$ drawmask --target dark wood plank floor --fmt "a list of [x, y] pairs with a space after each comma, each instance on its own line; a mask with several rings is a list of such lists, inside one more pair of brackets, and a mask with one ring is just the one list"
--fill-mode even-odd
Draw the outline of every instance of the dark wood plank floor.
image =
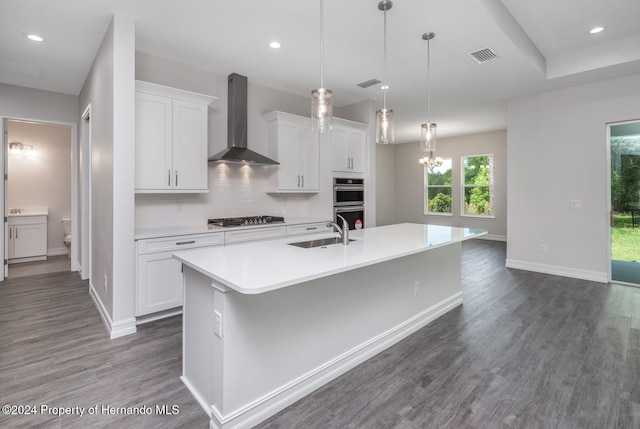
[[[505, 269], [505, 244], [472, 239], [463, 245], [463, 305], [264, 422], [259, 428], [589, 428], [640, 428], [640, 289]], [[0, 284], [0, 404], [29, 405], [56, 407], [85, 407], [85, 416], [32, 415], [28, 416], [0, 415], [0, 427], [83, 428], [208, 428], [208, 417], [178, 379], [181, 373], [181, 318], [175, 317], [141, 326], [138, 334], [110, 341], [88, 294], [86, 282], [80, 281], [76, 273], [62, 273], [7, 280]], [[151, 415], [108, 415], [101, 407], [153, 407]], [[167, 415], [155, 413], [155, 405], [178, 405], [179, 414]], [[99, 406], [98, 415], [87, 415], [86, 408]]]

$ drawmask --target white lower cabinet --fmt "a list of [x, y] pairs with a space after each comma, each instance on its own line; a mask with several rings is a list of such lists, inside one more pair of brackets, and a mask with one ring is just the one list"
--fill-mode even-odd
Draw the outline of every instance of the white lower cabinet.
[[334, 227], [329, 224], [329, 221], [321, 222], [305, 224], [293, 225], [287, 226], [287, 230], [286, 232], [287, 236], [291, 236], [309, 234], [313, 234], [327, 232], [332, 232], [333, 228]]
[[218, 246], [224, 244], [224, 233], [218, 231], [217, 233], [167, 237], [153, 239], [137, 240], [136, 245], [137, 258], [136, 263], [136, 317], [144, 316], [182, 306], [183, 296], [182, 268], [180, 263], [172, 257], [173, 253], [183, 250], [198, 248]]
[[265, 240], [286, 237], [286, 229], [283, 225], [278, 227], [263, 227], [252, 229], [229, 230], [225, 232], [225, 245], [255, 241]]
[[26, 262], [38, 260], [43, 260], [47, 258], [47, 216], [21, 216], [19, 217], [9, 217], [8, 222], [8, 263]]
[[163, 252], [138, 256], [138, 274], [137, 303], [136, 316], [140, 316], [181, 306], [183, 296], [181, 263], [171, 257], [174, 252]]
[[252, 228], [231, 229], [210, 233], [142, 239], [136, 241], [136, 294], [135, 313], [137, 318], [145, 317], [150, 320], [175, 314], [183, 304], [183, 277], [181, 263], [174, 259], [172, 255], [177, 252], [185, 250], [243, 243], [280, 238], [305, 234], [331, 232], [331, 227], [327, 227], [329, 221], [298, 224], [293, 225], [267, 226]]

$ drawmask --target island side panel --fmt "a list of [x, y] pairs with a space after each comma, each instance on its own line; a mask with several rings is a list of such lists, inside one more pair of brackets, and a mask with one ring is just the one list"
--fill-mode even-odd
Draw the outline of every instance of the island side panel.
[[245, 295], [232, 291], [224, 294], [224, 372], [223, 403], [213, 404], [222, 413], [215, 426], [248, 427], [261, 421], [344, 372], [400, 340], [461, 303], [461, 244], [453, 244], [400, 258], [257, 295]]
[[183, 326], [183, 371], [182, 380], [206, 412], [211, 416], [213, 403], [222, 403], [222, 354], [224, 345], [221, 338], [215, 336], [215, 311], [221, 304], [220, 299], [216, 299], [216, 291], [212, 285], [212, 279], [188, 267], [183, 265], [184, 281]]

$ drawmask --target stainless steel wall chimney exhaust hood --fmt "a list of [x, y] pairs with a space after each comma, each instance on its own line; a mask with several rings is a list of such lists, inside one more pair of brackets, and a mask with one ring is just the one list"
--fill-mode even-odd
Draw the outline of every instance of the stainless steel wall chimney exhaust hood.
[[210, 162], [220, 162], [244, 164], [259, 165], [278, 165], [279, 163], [247, 148], [247, 77], [234, 73], [228, 76], [228, 147], [222, 151], [212, 156], [207, 160]]

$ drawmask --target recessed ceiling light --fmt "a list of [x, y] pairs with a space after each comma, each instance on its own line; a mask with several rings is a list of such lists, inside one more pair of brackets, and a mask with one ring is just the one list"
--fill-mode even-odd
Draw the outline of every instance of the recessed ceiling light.
[[274, 41], [270, 43], [269, 42], [269, 46], [274, 49], [277, 49], [281, 47], [281, 44], [279, 42], [275, 41]]
[[595, 27], [590, 30], [591, 35], [592, 34], [596, 34], [601, 32], [605, 29], [602, 27]]
[[37, 42], [43, 42], [44, 40], [44, 38], [36, 34], [30, 33], [28, 33], [24, 36], [31, 40]]
[[384, 85], [379, 89], [384, 90], [388, 90], [389, 88], [389, 86], [388, 85]]

